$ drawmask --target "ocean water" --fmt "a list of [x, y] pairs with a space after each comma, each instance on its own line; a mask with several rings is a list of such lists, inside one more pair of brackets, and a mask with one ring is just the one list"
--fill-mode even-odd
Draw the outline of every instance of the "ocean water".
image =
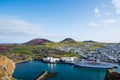
[[13, 77], [21, 80], [35, 80], [36, 77], [40, 75], [39, 74], [46, 70], [50, 71], [51, 72], [56, 72], [58, 73], [57, 76], [49, 78], [48, 80], [104, 80], [105, 72], [106, 74], [107, 69], [95, 69], [91, 68], [75, 67], [74, 65], [62, 64], [48, 64], [37, 61], [28, 61], [28, 62], [17, 64], [16, 65], [15, 71], [14, 72]]

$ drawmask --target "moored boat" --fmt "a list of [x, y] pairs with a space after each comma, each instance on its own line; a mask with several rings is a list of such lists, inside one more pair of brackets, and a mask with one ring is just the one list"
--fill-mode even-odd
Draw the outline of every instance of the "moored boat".
[[97, 61], [96, 62], [94, 61], [87, 61], [81, 60], [83, 61], [79, 61], [73, 64], [76, 66], [84, 67], [95, 68], [103, 68], [108, 69], [113, 68], [113, 65], [110, 63]]

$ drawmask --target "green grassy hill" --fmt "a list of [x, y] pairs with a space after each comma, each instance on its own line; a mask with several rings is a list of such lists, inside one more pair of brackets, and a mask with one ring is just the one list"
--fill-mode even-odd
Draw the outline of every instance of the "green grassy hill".
[[[26, 60], [37, 59], [41, 60], [43, 57], [50, 56], [56, 57], [69, 56], [74, 56], [81, 57], [77, 54], [72, 53], [74, 52], [65, 52], [58, 50], [57, 51], [58, 47], [65, 46], [69, 46], [81, 48], [91, 48], [95, 49], [93, 48], [99, 48], [103, 46], [99, 43], [95, 43], [89, 42], [85, 43], [87, 42], [73, 42], [75, 43], [69, 42], [62, 42], [52, 43], [46, 42], [48, 43], [44, 43], [44, 45], [28, 45], [18, 44], [20, 45], [16, 44], [2, 45], [0, 45], [1, 46], [5, 48], [1, 48], [0, 46], [0, 55], [4, 55], [10, 58], [16, 62], [20, 61], [21, 60]], [[3, 50], [4, 49], [6, 50]]]

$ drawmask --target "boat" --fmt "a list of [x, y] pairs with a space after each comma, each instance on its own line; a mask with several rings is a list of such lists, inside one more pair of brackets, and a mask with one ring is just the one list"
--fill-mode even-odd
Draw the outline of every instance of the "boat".
[[87, 61], [81, 60], [83, 61], [79, 61], [73, 64], [76, 66], [85, 67], [94, 68], [98, 68], [109, 69], [113, 68], [113, 65], [110, 63], [104, 62], [98, 61], [100, 60], [94, 61]]

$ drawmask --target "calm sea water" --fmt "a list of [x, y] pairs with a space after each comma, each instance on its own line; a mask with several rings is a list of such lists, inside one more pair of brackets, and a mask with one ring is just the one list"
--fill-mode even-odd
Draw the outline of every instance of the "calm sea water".
[[76, 67], [72, 65], [64, 64], [48, 64], [37, 61], [28, 61], [28, 62], [17, 64], [16, 65], [16, 66], [13, 76], [14, 77], [21, 80], [33, 80], [41, 73], [46, 70], [53, 72], [57, 72], [58, 73], [57, 76], [47, 79], [50, 80], [104, 80], [105, 72], [106, 74], [107, 69], [94, 69], [90, 68]]

